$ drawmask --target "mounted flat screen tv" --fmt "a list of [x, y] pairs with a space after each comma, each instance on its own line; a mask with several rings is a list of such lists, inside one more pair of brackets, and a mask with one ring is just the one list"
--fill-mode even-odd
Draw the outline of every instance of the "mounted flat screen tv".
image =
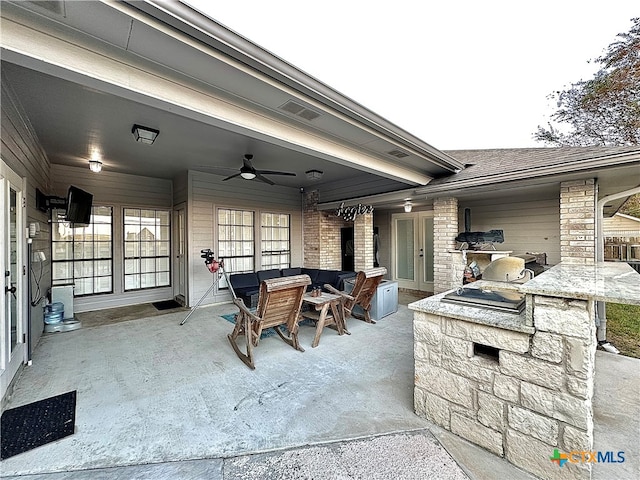
[[87, 225], [90, 223], [93, 197], [93, 195], [75, 186], [70, 186], [68, 190], [66, 212], [66, 221], [76, 225]]

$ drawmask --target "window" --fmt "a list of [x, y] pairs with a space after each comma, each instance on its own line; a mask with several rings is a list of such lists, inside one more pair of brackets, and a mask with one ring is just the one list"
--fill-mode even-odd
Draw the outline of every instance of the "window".
[[75, 284], [74, 296], [90, 295], [100, 293], [111, 293], [113, 289], [112, 273], [113, 269], [113, 231], [112, 227], [113, 211], [112, 207], [98, 206], [93, 206], [90, 225], [81, 227], [72, 227], [70, 223], [65, 220], [65, 212], [61, 210], [52, 210], [52, 285]]
[[170, 212], [163, 210], [124, 208], [124, 291], [170, 286]]
[[218, 209], [218, 258], [224, 259], [226, 271], [237, 273], [254, 271], [254, 213], [251, 211], [247, 211], [224, 209]]
[[261, 213], [261, 269], [285, 268], [289, 268], [291, 259], [290, 244], [290, 216], [286, 214], [266, 213]]

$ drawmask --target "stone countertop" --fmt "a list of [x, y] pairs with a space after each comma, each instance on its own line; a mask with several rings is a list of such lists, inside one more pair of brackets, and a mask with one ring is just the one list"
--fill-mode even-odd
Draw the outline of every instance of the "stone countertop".
[[520, 314], [504, 312], [483, 307], [477, 307], [441, 302], [441, 299], [449, 292], [444, 292], [409, 304], [408, 308], [415, 311], [423, 312], [466, 321], [524, 333], [532, 334], [536, 330], [531, 326], [526, 324], [526, 317], [525, 310]]
[[622, 262], [600, 262], [594, 265], [559, 264], [520, 286], [520, 291], [529, 294], [578, 299], [640, 305], [640, 274], [627, 264]]

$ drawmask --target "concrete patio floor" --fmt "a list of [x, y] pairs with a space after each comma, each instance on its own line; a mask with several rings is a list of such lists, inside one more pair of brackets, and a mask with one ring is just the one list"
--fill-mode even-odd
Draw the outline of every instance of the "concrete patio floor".
[[[198, 309], [182, 327], [185, 311], [44, 336], [35, 352], [32, 365], [21, 374], [7, 408], [77, 389], [76, 434], [5, 460], [0, 465], [1, 478], [24, 476], [35, 480], [165, 478], [170, 479], [291, 478], [492, 478], [529, 479], [533, 478], [495, 456], [431, 424], [413, 414], [413, 348], [412, 313], [402, 304], [397, 313], [371, 325], [352, 319], [349, 324], [352, 335], [339, 336], [334, 330], [326, 329], [317, 348], [310, 348], [315, 328], [302, 325], [300, 337], [305, 353], [295, 351], [275, 336], [263, 339], [256, 350], [256, 371], [251, 371], [235, 355], [226, 338], [233, 326], [220, 315], [236, 311], [233, 304]], [[640, 361], [598, 352], [597, 360], [595, 448], [605, 451], [626, 450], [626, 464], [596, 466], [593, 478], [638, 478]]]

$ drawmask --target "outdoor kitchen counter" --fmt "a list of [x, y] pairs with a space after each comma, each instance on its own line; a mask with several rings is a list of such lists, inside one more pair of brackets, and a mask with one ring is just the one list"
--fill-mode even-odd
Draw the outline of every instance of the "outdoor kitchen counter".
[[559, 264], [520, 286], [520, 291], [527, 294], [557, 297], [640, 305], [640, 275], [628, 264], [621, 262], [600, 262], [594, 265]]
[[442, 302], [441, 299], [449, 292], [444, 292], [409, 304], [408, 308], [415, 311], [433, 314], [455, 319], [529, 334], [533, 334], [535, 330], [532, 325], [527, 325], [526, 316], [525, 312], [518, 314], [498, 311], [485, 308], [462, 305]]

